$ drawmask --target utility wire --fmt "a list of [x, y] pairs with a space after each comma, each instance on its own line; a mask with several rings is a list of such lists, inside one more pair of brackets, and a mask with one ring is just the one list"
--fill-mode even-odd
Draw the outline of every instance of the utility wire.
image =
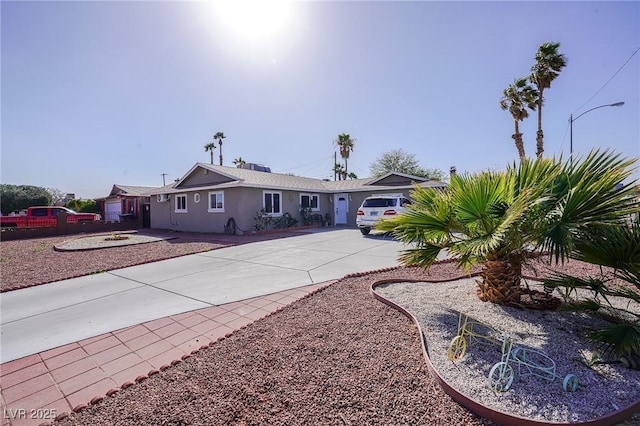
[[602, 91], [616, 76], [629, 62], [633, 57], [634, 56], [640, 51], [640, 47], [638, 47], [631, 55], [627, 60], [614, 74], [596, 93], [583, 104], [572, 113], [573, 114], [574, 114], [586, 105]]

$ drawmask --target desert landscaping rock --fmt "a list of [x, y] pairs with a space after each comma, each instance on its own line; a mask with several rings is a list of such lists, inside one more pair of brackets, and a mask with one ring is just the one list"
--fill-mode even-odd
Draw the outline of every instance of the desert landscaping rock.
[[[132, 380], [108, 392], [108, 397], [90, 404], [92, 398], [75, 408], [73, 413], [57, 418], [61, 425], [258, 424], [270, 425], [351, 424], [383, 425], [394, 424], [431, 425], [493, 425], [491, 421], [479, 417], [456, 403], [444, 393], [428, 371], [423, 357], [418, 329], [403, 314], [373, 298], [369, 286], [380, 280], [444, 280], [459, 277], [461, 273], [453, 263], [442, 263], [426, 271], [417, 268], [399, 268], [352, 275], [242, 329], [204, 345], [189, 358], [164, 365], [138, 384]], [[52, 245], [63, 242], [64, 238], [2, 242], [2, 291], [69, 278], [101, 270], [109, 270], [222, 247], [223, 243], [208, 235], [182, 235], [176, 240], [90, 251], [56, 252]], [[599, 271], [597, 267], [577, 262], [571, 262], [553, 269], [585, 276]], [[549, 272], [549, 265], [539, 262], [526, 272], [531, 276], [541, 276]], [[630, 426], [640, 424], [640, 414], [619, 425]], [[585, 393], [586, 403], [599, 404]], [[470, 295], [475, 295], [475, 289], [469, 288]]]
[[[358, 424], [377, 425], [400, 424], [429, 425], [494, 425], [491, 421], [479, 417], [459, 405], [444, 393], [427, 370], [422, 354], [418, 329], [398, 311], [374, 299], [368, 290], [374, 282], [387, 279], [426, 280], [458, 277], [460, 273], [454, 263], [435, 265], [427, 272], [414, 268], [402, 268], [352, 276], [343, 279], [310, 297], [305, 298], [220, 340], [180, 363], [175, 364], [95, 405], [73, 414], [61, 424], [68, 425], [106, 424], [129, 425], [180, 424], [200, 425], [223, 424], [253, 424], [276, 425]], [[598, 403], [585, 392], [586, 402]], [[590, 265], [574, 265], [588, 271]], [[475, 288], [467, 289], [474, 296]]]

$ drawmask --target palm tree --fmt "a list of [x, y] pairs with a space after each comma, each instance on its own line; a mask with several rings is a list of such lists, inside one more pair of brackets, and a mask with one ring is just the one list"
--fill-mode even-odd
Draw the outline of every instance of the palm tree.
[[389, 231], [406, 244], [413, 243], [415, 247], [404, 251], [400, 257], [401, 263], [428, 268], [444, 249], [467, 271], [475, 264], [482, 264], [481, 279], [478, 283], [477, 293], [480, 300], [503, 304], [518, 304], [525, 291], [521, 285], [522, 265], [535, 252], [548, 252], [550, 258], [558, 262], [568, 259], [575, 241], [593, 225], [617, 224], [634, 209], [632, 185], [618, 186], [633, 172], [628, 168], [636, 161], [623, 159], [607, 151], [594, 151], [580, 164], [553, 159], [524, 160], [500, 172], [489, 171], [474, 175], [452, 175], [449, 186], [441, 191], [416, 186], [412, 193], [413, 204], [395, 218], [380, 221], [376, 227], [383, 231]]
[[337, 180], [346, 180], [347, 173], [346, 173], [345, 169], [342, 164], [336, 163], [335, 163], [333, 171], [334, 171], [334, 175], [337, 176]]
[[531, 73], [529, 79], [537, 88], [539, 94], [537, 100], [538, 122], [538, 127], [536, 141], [537, 150], [536, 152], [537, 158], [541, 158], [544, 150], [543, 145], [542, 114], [542, 107], [544, 99], [544, 90], [550, 88], [551, 84], [558, 76], [567, 63], [566, 57], [558, 52], [560, 43], [555, 43], [545, 42], [539, 48], [535, 56], [536, 63], [531, 68]]
[[226, 137], [223, 132], [217, 132], [214, 136], [213, 138], [218, 140], [218, 141], [220, 148], [220, 152], [219, 156], [220, 162], [220, 166], [224, 165], [223, 164], [223, 158], [222, 151], [223, 139], [227, 138]]
[[519, 130], [519, 122], [528, 117], [528, 113], [527, 108], [535, 111], [538, 98], [538, 91], [530, 85], [526, 77], [517, 79], [503, 91], [503, 96], [500, 102], [501, 109], [509, 111], [514, 120], [515, 132], [512, 136], [514, 140], [521, 161], [526, 158], [522, 135]]
[[344, 133], [339, 135], [335, 141], [339, 148], [341, 157], [345, 160], [344, 172], [348, 173], [348, 160], [350, 152], [352, 152], [355, 143], [355, 139], [352, 139], [349, 134]]
[[215, 143], [211, 142], [212, 143], [209, 143], [204, 146], [205, 150], [205, 152], [208, 152], [209, 150], [211, 157], [211, 163], [213, 166], [213, 154], [216, 147]]
[[237, 166], [235, 167], [241, 168], [242, 166], [242, 165], [246, 164], [246, 161], [241, 158], [243, 157], [240, 157], [233, 160], [233, 164]]

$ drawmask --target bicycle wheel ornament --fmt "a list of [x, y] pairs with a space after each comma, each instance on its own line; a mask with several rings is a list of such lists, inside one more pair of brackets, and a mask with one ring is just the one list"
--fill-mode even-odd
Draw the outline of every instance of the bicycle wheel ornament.
[[466, 339], [462, 336], [455, 336], [452, 340], [449, 346], [447, 354], [449, 361], [455, 361], [463, 357], [466, 351], [467, 344]]
[[578, 379], [575, 375], [571, 374], [569, 374], [564, 378], [563, 383], [563, 390], [570, 392], [575, 392], [578, 388], [579, 383]]
[[495, 392], [504, 392], [508, 390], [511, 386], [513, 382], [514, 378], [514, 373], [513, 368], [506, 362], [502, 361], [495, 364], [491, 369], [489, 375], [489, 385], [491, 389]]

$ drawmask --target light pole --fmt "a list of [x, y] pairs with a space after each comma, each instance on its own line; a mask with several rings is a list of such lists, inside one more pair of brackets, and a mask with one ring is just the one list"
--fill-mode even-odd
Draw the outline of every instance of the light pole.
[[570, 116], [570, 161], [572, 164], [573, 154], [573, 143], [572, 132], [573, 122], [582, 116], [589, 112], [599, 108], [608, 107], [619, 107], [624, 105], [624, 101], [614, 103], [602, 105], [592, 108], [586, 111], [574, 118], [572, 113]]

